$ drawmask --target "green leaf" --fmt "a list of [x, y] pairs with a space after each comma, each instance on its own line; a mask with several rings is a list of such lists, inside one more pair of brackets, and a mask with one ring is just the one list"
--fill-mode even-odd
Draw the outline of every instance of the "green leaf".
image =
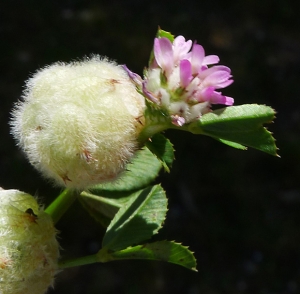
[[171, 263], [177, 264], [192, 270], [196, 271], [196, 260], [192, 252], [186, 247], [178, 243], [173, 242], [169, 241], [157, 241], [159, 242], [150, 243], [127, 248], [119, 251], [111, 252], [104, 250], [100, 250], [98, 254], [99, 261], [103, 262], [116, 260], [133, 259], [141, 259], [150, 260], [165, 261]]
[[172, 165], [174, 158], [174, 151], [172, 143], [165, 137], [164, 136], [160, 134], [156, 134], [150, 140], [146, 142], [146, 145], [153, 154], [155, 154], [158, 159], [160, 160], [165, 170], [165, 171], [170, 172], [170, 169]]
[[87, 210], [91, 217], [92, 217], [104, 227], [108, 227], [108, 226], [122, 205], [127, 202], [130, 197], [131, 197], [132, 193], [117, 193], [113, 194], [113, 193], [109, 194], [105, 197], [99, 196], [85, 191], [80, 194], [78, 198], [83, 207]]
[[145, 147], [137, 152], [137, 154], [131, 163], [127, 164], [127, 169], [116, 182], [96, 185], [87, 191], [83, 191], [78, 199], [82, 205], [95, 220], [99, 222], [102, 226], [107, 227], [121, 206], [125, 204], [136, 191], [150, 184], [157, 176], [162, 166], [162, 164], [157, 158], [149, 149]]
[[204, 115], [197, 122], [191, 123], [187, 129], [193, 133], [208, 135], [230, 146], [241, 149], [246, 149], [242, 146], [248, 146], [273, 155], [277, 155], [277, 149], [275, 144], [275, 140], [272, 136], [270, 132], [263, 127], [263, 124], [272, 122], [275, 117], [275, 111], [270, 107], [263, 105], [249, 104], [247, 105], [235, 106], [219, 109]]
[[222, 139], [219, 138], [218, 140], [222, 143], [234, 148], [243, 150], [247, 150], [247, 147], [244, 146], [235, 142], [229, 141]]
[[119, 210], [110, 224], [103, 239], [103, 247], [113, 251], [120, 250], [139, 243], [140, 242], [148, 239], [158, 232], [161, 227], [166, 215], [167, 209], [167, 199], [164, 191], [160, 185], [154, 185], [156, 186], [146, 188], [137, 192], [133, 195], [130, 198]]
[[88, 190], [93, 194], [101, 196], [105, 196], [111, 192], [117, 192], [131, 191], [143, 188], [150, 184], [157, 177], [160, 170], [162, 166], [160, 161], [150, 152], [148, 148], [144, 148], [141, 150], [137, 151], [136, 155], [133, 159], [131, 163], [126, 166], [126, 171], [123, 172], [119, 178], [119, 179], [111, 183], [101, 184], [92, 187]]

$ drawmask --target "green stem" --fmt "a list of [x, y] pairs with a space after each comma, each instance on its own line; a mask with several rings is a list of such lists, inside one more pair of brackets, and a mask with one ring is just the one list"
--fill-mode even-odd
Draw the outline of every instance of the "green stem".
[[154, 135], [161, 132], [166, 130], [166, 129], [170, 128], [170, 125], [168, 124], [153, 124], [145, 127], [139, 135], [138, 140], [140, 143], [144, 143], [146, 140], [150, 138]]
[[74, 190], [66, 189], [45, 209], [45, 212], [51, 216], [53, 220], [54, 224], [56, 224], [71, 205], [76, 199], [78, 195], [78, 192]]
[[114, 260], [111, 255], [112, 254], [108, 253], [108, 249], [104, 247], [99, 252], [95, 254], [77, 258], [70, 259], [68, 260], [63, 260], [59, 262], [59, 269], [63, 269], [73, 267], [85, 265], [95, 263], [103, 263]]
[[63, 269], [73, 267], [85, 265], [99, 262], [99, 258], [98, 258], [97, 254], [93, 254], [95, 255], [83, 256], [85, 257], [76, 258], [64, 261], [59, 262], [59, 269]]

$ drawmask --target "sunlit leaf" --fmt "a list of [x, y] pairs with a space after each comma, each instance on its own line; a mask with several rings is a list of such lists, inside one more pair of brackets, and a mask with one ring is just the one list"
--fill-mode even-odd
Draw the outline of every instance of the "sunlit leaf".
[[161, 227], [166, 215], [167, 209], [167, 199], [164, 191], [160, 185], [154, 185], [156, 186], [146, 188], [137, 192], [133, 195], [130, 198], [119, 210], [110, 224], [103, 239], [103, 247], [107, 248], [114, 251], [123, 249], [148, 239], [152, 237], [152, 235], [156, 234]]
[[98, 257], [101, 262], [116, 260], [133, 259], [141, 259], [150, 260], [163, 261], [176, 264], [187, 268], [196, 271], [196, 260], [192, 252], [186, 247], [178, 243], [171, 241], [159, 241], [157, 242], [149, 243], [142, 245], [131, 247], [118, 251], [111, 252], [106, 250], [99, 250]]
[[140, 189], [150, 184], [157, 176], [163, 164], [157, 158], [150, 150], [146, 147], [138, 151], [132, 162], [128, 164], [127, 169], [116, 182], [103, 184], [92, 187], [88, 190], [81, 193], [79, 200], [82, 205], [96, 221], [97, 221], [106, 228], [121, 206], [125, 204], [132, 195], [136, 195], [135, 192]]
[[128, 164], [125, 171], [120, 175], [119, 179], [115, 180], [114, 182], [96, 185], [88, 190], [93, 194], [101, 196], [105, 196], [107, 193], [105, 192], [127, 191], [131, 191], [135, 190], [140, 189], [152, 183], [157, 176], [162, 166], [162, 164], [152, 152], [150, 152], [148, 148], [145, 147], [141, 150], [137, 151], [137, 152], [131, 163]]
[[272, 122], [275, 117], [275, 111], [270, 107], [264, 105], [248, 104], [247, 105], [235, 106], [219, 109], [204, 115], [196, 122], [192, 123], [188, 126], [188, 130], [196, 134], [202, 134], [210, 136], [230, 146], [241, 149], [245, 149], [243, 146], [251, 147], [263, 151], [272, 155], [277, 155], [277, 148], [275, 144], [275, 140], [272, 135], [263, 125], [264, 124]]

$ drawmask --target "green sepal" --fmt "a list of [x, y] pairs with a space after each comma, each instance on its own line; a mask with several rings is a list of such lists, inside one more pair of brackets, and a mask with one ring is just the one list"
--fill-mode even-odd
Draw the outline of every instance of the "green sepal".
[[199, 120], [188, 125], [185, 129], [195, 134], [203, 134], [214, 138], [232, 147], [242, 149], [246, 149], [245, 146], [251, 147], [262, 151], [272, 155], [277, 156], [277, 148], [275, 142], [275, 140], [272, 135], [263, 125], [263, 124], [272, 122], [275, 117], [275, 111], [270, 107], [264, 105], [250, 104], [228, 107], [216, 110], [210, 113], [203, 115]]
[[167, 210], [167, 199], [164, 191], [160, 185], [155, 185], [136, 192], [129, 199], [119, 210], [108, 227], [103, 239], [103, 247], [109, 250], [115, 251], [127, 248], [128, 246], [132, 246], [150, 238], [162, 227], [162, 224], [165, 219]]
[[192, 252], [187, 247], [175, 242], [171, 241], [160, 241], [156, 242], [150, 243], [127, 248], [122, 250], [112, 252], [105, 249], [100, 250], [97, 255], [100, 262], [105, 262], [117, 260], [132, 259], [154, 260], [159, 261], [163, 261], [179, 265], [195, 271], [196, 271], [196, 260]]
[[151, 138], [156, 134], [160, 133], [168, 129], [173, 127], [172, 123], [171, 118], [167, 109], [162, 107], [158, 104], [154, 103], [148, 99], [145, 99], [146, 103], [146, 108], [144, 114], [146, 123], [144, 127], [140, 133], [138, 139], [138, 141], [144, 144]]
[[166, 137], [161, 134], [155, 134], [155, 135], [145, 143], [148, 148], [160, 161], [165, 170], [165, 171], [170, 172], [170, 169], [174, 160], [174, 150], [173, 145]]
[[162, 37], [169, 39], [172, 44], [174, 40], [174, 35], [173, 35], [169, 32], [163, 30], [159, 28], [156, 36], [158, 37], [156, 38], [164, 38]]

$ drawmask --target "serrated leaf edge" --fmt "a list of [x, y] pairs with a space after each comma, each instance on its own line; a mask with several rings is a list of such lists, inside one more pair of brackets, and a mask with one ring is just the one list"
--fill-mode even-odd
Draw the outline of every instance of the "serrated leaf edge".
[[[195, 266], [189, 269], [194, 271], [197, 272], [198, 272], [197, 267], [197, 261], [194, 255], [194, 252], [190, 250], [189, 251], [189, 246], [182, 245], [182, 243], [178, 242], [177, 242], [174, 240], [171, 241], [167, 240], [159, 240], [161, 241], [157, 241], [149, 243], [149, 242], [142, 244], [138, 244], [133, 246], [129, 246], [125, 248], [120, 250], [110, 251], [106, 251], [106, 254], [110, 255], [111, 254], [124, 251], [126, 250], [133, 249], [136, 247], [141, 246], [141, 249], [147, 245], [149, 245], [157, 243], [164, 243], [162, 242], [171, 243], [177, 245], [179, 245], [183, 248], [181, 249], [186, 249], [191, 255], [195, 264]], [[157, 259], [153, 259], [157, 261], [162, 261], [178, 265], [184, 267], [186, 267], [185, 266], [179, 263], [171, 262], [163, 260]], [[137, 258], [143, 260], [147, 260], [149, 259], [143, 258]], [[134, 259], [132, 258], [127, 258], [130, 259]], [[102, 249], [98, 252], [100, 253], [100, 252]]]
[[[166, 200], [166, 208], [163, 219], [162, 220], [159, 226], [152, 232], [152, 236], [149, 239], [153, 236], [156, 235], [163, 226], [164, 222], [165, 222], [167, 213], [169, 209], [168, 208], [168, 198], [166, 197], [166, 193], [161, 184], [157, 184], [157, 185], [152, 186], [150, 191], [152, 192], [154, 187], [160, 187], [161, 189], [164, 193]], [[120, 214], [123, 213], [122, 209], [125, 209], [126, 211], [126, 206], [128, 209], [132, 203], [133, 202], [128, 202], [122, 206], [116, 214], [114, 218], [108, 227], [106, 233], [110, 230], [109, 229], [115, 224], [113, 222], [115, 218], [117, 218], [119, 213]], [[126, 219], [122, 225], [122, 227], [130, 222], [131, 219], [137, 214], [137, 210], [135, 210], [133, 215], [130, 216], [130, 218]], [[103, 249], [104, 248], [108, 248], [106, 249], [110, 250], [109, 245], [111, 242], [107, 243], [109, 244], [104, 245]], [[141, 190], [135, 192], [138, 193], [147, 188], [147, 187]], [[145, 200], [143, 203], [144, 206], [145, 202]], [[124, 248], [123, 249], [119, 249], [119, 250], [123, 250]]]

